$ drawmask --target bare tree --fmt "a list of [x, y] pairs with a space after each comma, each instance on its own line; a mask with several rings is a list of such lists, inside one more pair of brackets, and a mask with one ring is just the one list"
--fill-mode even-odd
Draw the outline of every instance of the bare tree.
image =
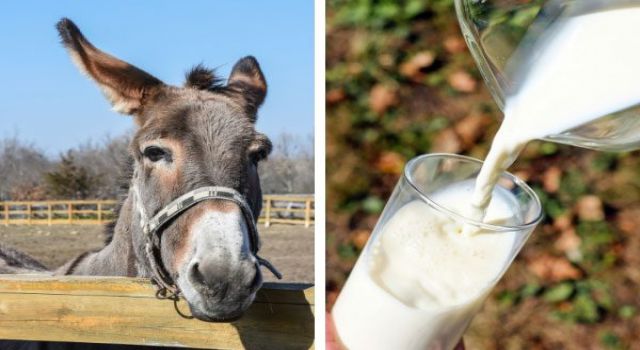
[[268, 160], [260, 165], [259, 170], [264, 193], [313, 193], [314, 189], [314, 165], [313, 136], [302, 137], [286, 133], [282, 133], [274, 142], [274, 149]]
[[34, 146], [33, 144], [20, 141], [17, 136], [12, 136], [0, 140], [0, 199], [5, 200], [11, 198], [16, 197], [16, 194], [21, 194], [21, 198], [14, 199], [42, 199], [40, 198], [27, 198], [33, 195], [37, 197], [36, 193], [43, 193], [37, 189], [42, 183], [44, 173], [52, 168], [52, 162], [45, 156], [44, 152]]
[[96, 198], [115, 198], [118, 194], [118, 188], [126, 170], [126, 165], [129, 156], [128, 149], [130, 138], [129, 133], [116, 137], [107, 137], [100, 143], [86, 142], [72, 149], [71, 152], [77, 163], [87, 170], [89, 176], [93, 178], [100, 179], [90, 191], [89, 197]]

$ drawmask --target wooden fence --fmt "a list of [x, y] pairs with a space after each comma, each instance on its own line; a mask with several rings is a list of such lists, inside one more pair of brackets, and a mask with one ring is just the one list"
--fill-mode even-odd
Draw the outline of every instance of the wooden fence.
[[[44, 224], [48, 225], [59, 224], [101, 224], [114, 219], [117, 202], [113, 200], [81, 200], [65, 201], [57, 200], [55, 201], [8, 201], [0, 202], [0, 223], [22, 225], [29, 225]], [[313, 195], [264, 195], [263, 200], [263, 209], [258, 221], [264, 223], [268, 227], [271, 223], [301, 224], [307, 227], [314, 223], [315, 212]]]
[[[230, 323], [212, 323], [191, 319], [186, 319], [178, 315], [171, 301], [155, 299], [155, 289], [148, 280], [116, 277], [85, 277], [73, 276], [57, 277], [37, 275], [0, 275], [0, 339], [59, 341], [187, 347], [236, 349], [240, 348], [261, 349], [308, 349], [314, 347], [314, 289], [312, 285], [266, 283], [258, 293], [256, 300], [245, 315], [240, 320]], [[180, 301], [177, 306], [188, 314], [188, 307], [184, 301]]]
[[314, 223], [315, 213], [315, 203], [313, 195], [265, 195], [263, 198], [263, 206], [259, 222], [263, 222], [267, 228], [271, 223], [302, 224], [308, 227]]

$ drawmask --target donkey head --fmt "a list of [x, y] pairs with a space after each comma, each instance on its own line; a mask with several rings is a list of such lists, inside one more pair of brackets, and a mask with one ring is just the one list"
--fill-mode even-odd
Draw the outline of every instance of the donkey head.
[[[137, 129], [129, 148], [135, 164], [129, 198], [133, 201], [131, 233], [139, 275], [150, 276], [152, 271], [149, 260], [144, 252], [145, 236], [139, 224], [145, 215], [152, 216], [182, 194], [204, 186], [222, 186], [233, 189], [244, 195], [256, 219], [261, 209], [261, 192], [256, 165], [269, 154], [272, 146], [268, 138], [254, 129], [256, 114], [266, 95], [266, 83], [257, 61], [252, 57], [245, 57], [235, 64], [225, 85], [210, 71], [199, 65], [187, 74], [187, 81], [183, 87], [169, 86], [147, 73], [94, 47], [70, 20], [62, 19], [57, 26], [63, 42], [77, 66], [98, 84], [117, 112], [134, 116]], [[202, 320], [227, 320], [237, 318], [251, 303], [263, 281], [256, 258], [252, 253], [247, 220], [237, 205], [230, 201], [208, 200], [198, 203], [162, 227], [158, 260], [186, 298], [194, 315]]]

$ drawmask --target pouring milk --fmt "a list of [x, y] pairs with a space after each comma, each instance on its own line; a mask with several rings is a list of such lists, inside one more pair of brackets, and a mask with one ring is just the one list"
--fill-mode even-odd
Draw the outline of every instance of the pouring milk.
[[[465, 230], [456, 223], [432, 214], [424, 202], [415, 201], [406, 204], [396, 212], [380, 230], [378, 240], [370, 242], [359, 258], [332, 311], [338, 337], [348, 349], [452, 349], [459, 339], [494, 284], [511, 262], [510, 255], [515, 246], [514, 233], [504, 232], [488, 234], [482, 230]], [[572, 129], [611, 113], [640, 104], [640, 8], [626, 8], [571, 17], [554, 23], [549, 31], [553, 35], [535, 45], [535, 57], [528, 66], [520, 85], [506, 100], [505, 118], [476, 181], [452, 185], [433, 195], [434, 200], [447, 208], [479, 221], [509, 225], [517, 220], [515, 197], [495, 185], [501, 173], [511, 165], [527, 142]], [[467, 199], [472, 196], [471, 210]]]
[[640, 103], [640, 8], [623, 8], [571, 17], [557, 22], [549, 31], [551, 36], [536, 46], [532, 52], [539, 57], [532, 59], [532, 66], [520, 68], [526, 70], [521, 86], [506, 99], [504, 120], [494, 140], [481, 172], [478, 177], [469, 215], [477, 220], [482, 220], [485, 209], [491, 199], [490, 195], [500, 173], [511, 165], [527, 142], [575, 128], [599, 118], [631, 107]]

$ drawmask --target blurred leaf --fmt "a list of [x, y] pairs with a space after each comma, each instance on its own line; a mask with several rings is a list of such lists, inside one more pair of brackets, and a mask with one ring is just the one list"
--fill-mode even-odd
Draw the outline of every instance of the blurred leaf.
[[552, 218], [557, 218], [561, 216], [565, 213], [565, 209], [559, 201], [555, 199], [549, 199], [545, 202], [544, 207], [545, 213], [551, 217]]
[[394, 2], [384, 2], [376, 6], [374, 11], [374, 15], [380, 18], [388, 21], [393, 19], [400, 14], [400, 5]]
[[419, 14], [425, 10], [426, 2], [427, 1], [421, 0], [409, 0], [405, 2], [404, 11], [407, 17], [410, 18], [414, 17]]
[[635, 316], [637, 311], [636, 307], [632, 305], [623, 305], [618, 311], [618, 316], [623, 319], [629, 319]]
[[592, 323], [597, 322], [600, 316], [598, 310], [598, 305], [591, 297], [588, 293], [581, 293], [576, 296], [573, 304], [574, 308], [573, 312], [577, 321], [580, 322]]
[[499, 303], [501, 307], [507, 308], [513, 306], [516, 302], [517, 298], [517, 294], [511, 291], [506, 290], [499, 293], [496, 298]]
[[536, 295], [542, 288], [540, 285], [536, 284], [528, 284], [521, 288], [520, 295], [524, 298], [531, 297]]
[[450, 122], [448, 118], [439, 116], [435, 117], [433, 117], [430, 121], [428, 125], [427, 131], [431, 133], [433, 133], [444, 129], [449, 126]]
[[601, 172], [609, 170], [613, 167], [617, 160], [619, 154], [608, 152], [598, 152], [594, 159], [592, 163], [592, 168], [596, 171]]
[[562, 180], [560, 188], [561, 192], [568, 195], [570, 199], [574, 200], [578, 197], [586, 193], [587, 188], [583, 178], [583, 174], [575, 170], [568, 170]]
[[565, 282], [556, 285], [548, 289], [543, 295], [543, 299], [547, 301], [553, 303], [562, 301], [566, 300], [571, 296], [574, 291], [573, 284], [569, 282]]
[[557, 144], [549, 142], [542, 142], [539, 147], [539, 151], [541, 154], [546, 156], [555, 154], [558, 150], [558, 148]]
[[377, 197], [368, 197], [363, 201], [362, 206], [363, 210], [364, 210], [368, 213], [373, 214], [377, 214], [381, 213], [383, 209], [385, 204], [384, 201]]
[[338, 253], [341, 258], [348, 260], [354, 259], [358, 256], [354, 248], [351, 244], [340, 244], [338, 247]]
[[623, 347], [620, 338], [614, 333], [610, 331], [607, 331], [602, 334], [600, 338], [602, 345], [610, 349], [622, 349]]

